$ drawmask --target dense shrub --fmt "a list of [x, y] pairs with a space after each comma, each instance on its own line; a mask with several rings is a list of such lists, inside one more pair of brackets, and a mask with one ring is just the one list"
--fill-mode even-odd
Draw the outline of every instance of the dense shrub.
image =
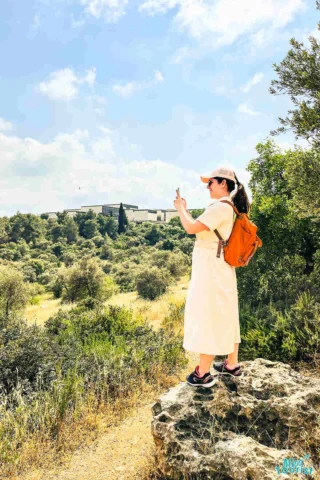
[[60, 269], [52, 286], [54, 293], [57, 298], [62, 297], [63, 301], [68, 302], [74, 302], [83, 300], [89, 297], [102, 301], [106, 300], [119, 291], [119, 290], [112, 278], [106, 276], [98, 262], [89, 256], [84, 256], [79, 262], [68, 268], [64, 267]]
[[275, 329], [278, 337], [282, 338], [282, 350], [286, 358], [296, 361], [311, 361], [315, 364], [320, 365], [320, 303], [315, 300], [309, 292], [303, 292], [298, 298], [294, 305], [283, 315], [279, 314]]
[[282, 312], [271, 302], [267, 305], [262, 305], [253, 312], [249, 305], [241, 310], [241, 355], [247, 359], [253, 359], [257, 357], [261, 357], [285, 362], [312, 361], [315, 366], [320, 364], [320, 303], [315, 300], [308, 291], [300, 294], [295, 303]]
[[153, 300], [159, 296], [166, 292], [167, 288], [171, 282], [170, 274], [167, 269], [154, 267], [149, 268], [145, 268], [137, 275], [136, 280], [136, 285], [138, 293], [141, 297], [151, 300]]
[[179, 278], [187, 272], [191, 262], [189, 257], [181, 252], [178, 250], [174, 252], [166, 251], [158, 251], [152, 256], [150, 260], [152, 264], [158, 267], [166, 268], [170, 272], [171, 276], [177, 279]]
[[125, 292], [134, 291], [136, 288], [136, 276], [140, 270], [139, 266], [129, 261], [127, 261], [120, 264], [113, 265], [111, 269], [110, 274], [119, 287], [121, 292]]
[[12, 323], [0, 332], [0, 343], [3, 347], [0, 351], [0, 382], [2, 386], [0, 408], [1, 423], [0, 436], [0, 474], [7, 474], [21, 470], [19, 457], [25, 443], [32, 439], [49, 439], [52, 443], [61, 441], [60, 434], [65, 421], [70, 425], [90, 409], [96, 411], [104, 404], [119, 398], [129, 398], [136, 389], [142, 377], [146, 383], [156, 386], [159, 382], [159, 372], [163, 372], [164, 380], [187, 363], [180, 337], [162, 328], [158, 331], [154, 331], [147, 321], [139, 317], [133, 317], [133, 311], [119, 307], [111, 307], [107, 309], [89, 310], [82, 306], [67, 313], [62, 311], [47, 321], [44, 328], [30, 327], [22, 322]]
[[7, 319], [13, 314], [24, 309], [29, 297], [29, 291], [28, 287], [24, 282], [22, 274], [16, 269], [0, 265], [0, 315]]
[[73, 251], [68, 251], [64, 252], [62, 259], [65, 264], [66, 267], [68, 267], [72, 265], [76, 262], [77, 258], [77, 256], [75, 252]]

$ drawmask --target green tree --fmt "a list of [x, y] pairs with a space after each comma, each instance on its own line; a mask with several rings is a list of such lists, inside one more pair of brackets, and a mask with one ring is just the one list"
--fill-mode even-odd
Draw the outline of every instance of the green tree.
[[112, 280], [106, 276], [98, 262], [94, 259], [86, 255], [80, 261], [80, 262], [68, 268], [61, 268], [57, 281], [57, 291], [61, 294], [61, 290], [64, 290], [62, 295], [64, 300], [73, 302], [83, 300], [88, 298], [92, 298], [103, 301], [113, 295], [118, 289]]
[[249, 185], [253, 195], [253, 199], [250, 218], [258, 227], [258, 234], [264, 243], [246, 269], [237, 269], [237, 277], [239, 285], [239, 299], [242, 310], [248, 306], [255, 309], [262, 308], [272, 302], [281, 310], [289, 308], [296, 299], [300, 290], [310, 289], [314, 280], [311, 275], [314, 269], [315, 257], [319, 248], [319, 222], [311, 222], [306, 218], [300, 215], [295, 203], [295, 191], [288, 180], [292, 174], [293, 165], [306, 153], [298, 149], [294, 152], [288, 151], [283, 153], [273, 140], [269, 140], [256, 146], [258, 156], [250, 161], [247, 169], [251, 174]]
[[66, 218], [67, 218], [67, 212], [58, 212], [56, 214], [57, 216], [57, 220], [59, 224], [63, 224], [64, 223]]
[[72, 217], [68, 216], [64, 219], [62, 230], [64, 235], [67, 239], [67, 243], [72, 243], [76, 241], [78, 236], [78, 231], [79, 231], [77, 223], [76, 223]]
[[11, 267], [0, 265], [0, 315], [7, 320], [11, 314], [13, 314], [24, 309], [29, 297], [28, 287], [24, 283], [23, 277], [21, 273]]
[[161, 295], [166, 292], [167, 288], [170, 284], [171, 280], [170, 274], [167, 269], [159, 268], [155, 266], [146, 268], [138, 273], [136, 277], [136, 285], [138, 293], [141, 297], [146, 299], [153, 300]]
[[98, 234], [98, 224], [96, 220], [97, 219], [89, 219], [85, 221], [82, 227], [82, 232], [83, 236], [87, 239], [90, 239], [94, 237]]
[[292, 176], [291, 170], [292, 166], [299, 158], [302, 150], [297, 150], [294, 155], [294, 161], [292, 152], [283, 153], [273, 141], [269, 140], [256, 146], [258, 157], [250, 161], [248, 167], [251, 177], [249, 184], [254, 198], [251, 215], [254, 221], [259, 227], [259, 231], [264, 243], [264, 251], [268, 250], [268, 255], [272, 254], [279, 258], [287, 254], [292, 255], [296, 254], [301, 255], [308, 261], [317, 248], [317, 232], [307, 219], [301, 217], [295, 208], [294, 197], [294, 192], [290, 187], [288, 177]]
[[99, 214], [97, 218], [98, 227], [99, 231], [102, 236], [106, 236], [105, 235], [107, 231], [108, 219], [107, 215], [103, 214]]
[[99, 214], [97, 217], [98, 228], [101, 235], [104, 236], [107, 234], [109, 237], [113, 239], [113, 240], [117, 238], [118, 232], [118, 227], [116, 219], [111, 215], [103, 214]]
[[291, 151], [287, 152], [287, 173], [286, 177], [288, 182], [288, 186], [292, 193], [292, 209], [296, 214], [313, 222], [319, 223], [320, 219], [320, 185], [319, 181], [320, 175], [320, 154], [319, 150], [315, 148], [309, 149], [296, 148], [295, 151]]
[[[96, 220], [97, 214], [91, 209], [90, 208], [88, 212], [76, 212], [76, 214], [74, 218], [74, 220], [78, 226], [80, 236], [84, 237], [85, 238], [92, 238], [85, 235], [92, 235], [92, 230], [97, 233], [97, 229], [98, 225], [96, 221], [96, 228], [91, 226], [95, 224], [89, 223], [86, 227], [86, 222], [90, 220]], [[96, 236], [95, 232], [92, 236]]]
[[38, 239], [44, 236], [45, 232], [45, 221], [39, 217], [33, 214], [21, 214], [19, 211], [17, 214], [10, 218], [11, 231], [10, 232], [10, 240], [14, 242], [24, 239], [28, 243], [32, 242], [36, 243]]
[[128, 222], [123, 206], [121, 201], [119, 210], [118, 227], [118, 234], [124, 233], [126, 229], [126, 224], [127, 226]]
[[64, 238], [64, 230], [63, 225], [59, 224], [55, 219], [54, 222], [50, 223], [50, 227], [48, 229], [48, 233], [47, 231], [48, 236], [53, 243], [55, 243], [61, 239]]
[[145, 237], [147, 241], [148, 241], [150, 245], [155, 245], [161, 239], [162, 235], [161, 231], [159, 229], [156, 225], [152, 225], [150, 230], [146, 233]]
[[76, 262], [77, 258], [75, 252], [71, 251], [65, 251], [63, 255], [63, 260], [67, 268], [68, 267], [72, 265]]
[[[289, 129], [293, 131], [297, 138], [303, 138], [316, 147], [320, 147], [320, 44], [314, 36], [309, 36], [310, 48], [306, 47], [303, 42], [299, 42], [293, 38], [289, 41], [292, 47], [279, 65], [273, 63], [273, 67], [279, 78], [271, 81], [270, 93], [274, 95], [279, 95], [288, 94], [296, 108], [288, 111], [288, 115], [284, 118], [278, 118], [282, 126], [271, 132], [274, 135], [284, 132]], [[320, 10], [320, 5], [318, 0], [316, 4], [317, 9]], [[320, 30], [320, 21], [318, 24], [318, 30]]]
[[0, 219], [0, 245], [5, 243], [9, 242], [10, 236], [9, 238], [10, 227], [10, 223], [8, 218], [7, 217], [3, 217], [1, 218]]
[[112, 246], [113, 244], [112, 240], [111, 239], [108, 235], [105, 235], [104, 243], [101, 248], [100, 258], [103, 259], [105, 259], [112, 260], [114, 255]]

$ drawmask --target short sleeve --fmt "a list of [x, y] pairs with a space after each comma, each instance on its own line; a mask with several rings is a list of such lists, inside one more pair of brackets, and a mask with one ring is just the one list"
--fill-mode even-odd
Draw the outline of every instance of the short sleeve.
[[212, 232], [216, 229], [218, 229], [221, 224], [226, 220], [228, 211], [224, 208], [226, 204], [220, 202], [216, 202], [213, 204], [208, 206], [202, 214], [195, 219], [209, 227], [210, 231]]

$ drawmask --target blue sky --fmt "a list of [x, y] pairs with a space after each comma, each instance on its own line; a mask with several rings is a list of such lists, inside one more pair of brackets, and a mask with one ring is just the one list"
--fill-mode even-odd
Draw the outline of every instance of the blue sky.
[[[274, 97], [268, 91], [272, 79], [277, 77], [271, 65], [282, 60], [290, 47], [289, 39], [293, 37], [308, 44], [308, 35], [320, 36], [317, 29], [318, 15], [314, 0], [271, 0], [260, 2], [249, 0], [135, 0], [3, 0], [0, 5], [0, 215], [12, 215], [19, 211], [23, 213], [38, 213], [103, 203], [130, 203], [142, 208], [174, 208], [175, 189], [179, 186], [188, 208], [204, 208], [210, 200], [206, 187], [200, 180], [200, 174], [209, 172], [221, 164], [232, 166], [245, 186], [250, 178], [245, 166], [256, 156], [255, 145], [268, 137], [270, 131], [278, 126], [278, 116], [284, 116], [292, 104], [285, 96]], [[294, 136], [288, 133], [275, 138], [283, 149], [295, 144]]]

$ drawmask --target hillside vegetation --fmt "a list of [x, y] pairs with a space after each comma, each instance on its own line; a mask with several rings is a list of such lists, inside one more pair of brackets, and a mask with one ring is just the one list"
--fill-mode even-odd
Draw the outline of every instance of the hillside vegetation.
[[[74, 220], [62, 215], [55, 221], [29, 214], [17, 214], [10, 218], [0, 218], [0, 273], [0, 346], [1, 421], [0, 438], [1, 474], [8, 475], [45, 462], [46, 455], [39, 455], [39, 445], [49, 458], [78, 445], [77, 441], [70, 442], [70, 432], [94, 430], [99, 415], [114, 409], [119, 412], [134, 399], [143, 388], [165, 388], [167, 379], [186, 365], [186, 357], [182, 346], [184, 298], [175, 296], [173, 291], [179, 283], [190, 278], [191, 256], [194, 238], [185, 233], [178, 218], [172, 219], [168, 225], [134, 224], [128, 223], [124, 232], [116, 233], [116, 221], [111, 217], [102, 219], [90, 212], [77, 215]], [[305, 165], [316, 152], [300, 150], [281, 152], [272, 140], [257, 146], [258, 156], [250, 162], [251, 188], [254, 196], [250, 218], [257, 224], [263, 245], [246, 268], [237, 269], [241, 325], [241, 360], [261, 357], [293, 363], [305, 362], [319, 367], [320, 325], [320, 283], [319, 216], [305, 204], [290, 181], [299, 164]], [[30, 310], [55, 303], [46, 321], [34, 323]], [[156, 321], [165, 304], [152, 315], [151, 306], [161, 302], [166, 297], [166, 314]], [[119, 300], [121, 295], [132, 298], [127, 305]], [[108, 229], [99, 231], [99, 224], [109, 225]]]

